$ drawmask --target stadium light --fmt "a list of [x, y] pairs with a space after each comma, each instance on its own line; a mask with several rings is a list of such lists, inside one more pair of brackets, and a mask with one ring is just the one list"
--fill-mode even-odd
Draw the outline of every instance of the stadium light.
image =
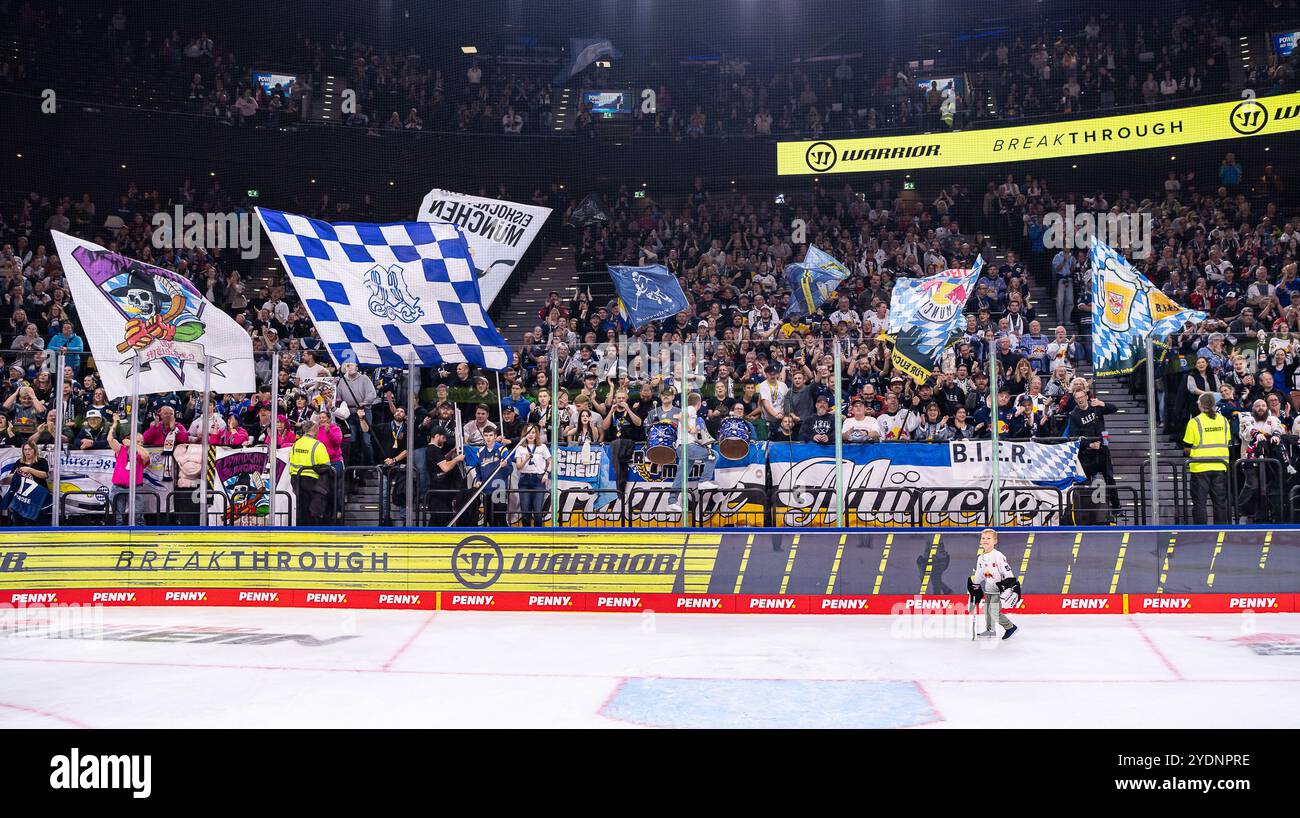
[[462, 45], [461, 48], [462, 53], [468, 55], [477, 54], [478, 50], [476, 46], [470, 45]]

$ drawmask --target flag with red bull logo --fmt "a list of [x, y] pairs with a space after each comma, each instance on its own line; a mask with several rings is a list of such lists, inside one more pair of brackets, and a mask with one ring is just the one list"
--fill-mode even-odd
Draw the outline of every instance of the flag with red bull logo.
[[971, 270], [949, 270], [924, 278], [899, 280], [895, 285], [891, 301], [887, 331], [895, 340], [891, 359], [894, 367], [920, 383], [928, 379], [939, 364], [943, 353], [961, 327], [966, 302], [973, 292], [983, 264], [982, 256]]

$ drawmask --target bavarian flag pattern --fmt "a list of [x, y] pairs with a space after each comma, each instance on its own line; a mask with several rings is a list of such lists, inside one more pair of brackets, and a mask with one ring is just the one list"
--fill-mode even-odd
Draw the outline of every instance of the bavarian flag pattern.
[[1091, 251], [1093, 318], [1093, 367], [1095, 376], [1121, 375], [1132, 372], [1144, 350], [1145, 338], [1164, 337], [1179, 331], [1187, 322], [1198, 323], [1206, 319], [1206, 313], [1182, 307], [1167, 297], [1112, 248], [1093, 237]]
[[887, 331], [895, 340], [891, 360], [893, 367], [921, 384], [931, 377], [933, 369], [939, 366], [944, 351], [962, 325], [964, 307], [974, 289], [983, 265], [983, 258], [979, 257], [971, 270], [950, 270], [927, 277], [897, 280], [893, 291]]
[[380, 224], [352, 223], [332, 224], [298, 215], [260, 208], [256, 211], [322, 339], [336, 362], [384, 366], [436, 366], [446, 363], [466, 363], [494, 370], [504, 369], [510, 364], [511, 349], [486, 314], [466, 238], [458, 226], [440, 221]]
[[787, 264], [785, 268], [788, 286], [792, 294], [790, 303], [783, 317], [788, 320], [801, 315], [811, 315], [826, 301], [833, 296], [838, 286], [849, 274], [849, 270], [834, 257], [816, 247], [810, 245], [803, 262]]

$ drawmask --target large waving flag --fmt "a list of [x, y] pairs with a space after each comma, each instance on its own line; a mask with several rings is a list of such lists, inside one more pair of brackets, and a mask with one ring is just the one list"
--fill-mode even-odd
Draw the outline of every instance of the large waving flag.
[[834, 257], [814, 246], [810, 246], [803, 261], [786, 265], [787, 284], [792, 294], [791, 301], [784, 315], [786, 320], [802, 315], [810, 315], [834, 293], [839, 283], [849, 275], [849, 270]]
[[624, 323], [632, 329], [636, 329], [646, 324], [663, 319], [680, 312], [688, 307], [689, 303], [676, 276], [661, 264], [641, 267], [627, 266], [609, 266], [609, 271], [619, 295], [619, 314]]
[[1205, 321], [1206, 313], [1182, 307], [1166, 296], [1110, 247], [1094, 238], [1091, 250], [1093, 314], [1093, 373], [1098, 376], [1132, 373], [1143, 350], [1144, 339], [1154, 336], [1163, 337], [1179, 331], [1185, 323]]
[[899, 279], [892, 292], [887, 331], [895, 339], [891, 360], [894, 367], [904, 372], [919, 384], [927, 380], [938, 365], [947, 346], [961, 326], [965, 305], [973, 291], [983, 265], [983, 258], [979, 257], [971, 270], [949, 270], [920, 279]]
[[489, 308], [546, 222], [552, 209], [503, 200], [483, 198], [434, 188], [423, 200], [417, 217], [418, 221], [447, 222], [458, 225], [464, 231], [477, 272], [483, 305]]
[[570, 38], [570, 61], [557, 74], [554, 82], [558, 85], [564, 84], [572, 77], [590, 65], [603, 58], [617, 59], [622, 56], [621, 52], [613, 46], [612, 42], [605, 38]]
[[54, 230], [53, 236], [79, 316], [106, 393], [112, 399], [130, 396], [138, 365], [140, 394], [203, 390], [206, 367], [213, 392], [249, 393], [256, 390], [251, 336], [231, 318], [208, 302], [189, 280], [175, 272], [117, 254], [101, 246]]
[[297, 215], [260, 208], [256, 210], [327, 348], [337, 363], [352, 362], [365, 365], [406, 366], [411, 360], [424, 367], [463, 362], [497, 370], [504, 369], [512, 359], [509, 346], [486, 315], [465, 236], [457, 225], [432, 222], [410, 222], [385, 224], [345, 223], [333, 224]]

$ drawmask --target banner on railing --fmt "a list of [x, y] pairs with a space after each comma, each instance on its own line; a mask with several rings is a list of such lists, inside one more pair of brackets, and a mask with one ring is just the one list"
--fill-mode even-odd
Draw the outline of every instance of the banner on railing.
[[[209, 450], [209, 525], [268, 525], [269, 497], [266, 491], [266, 447], [241, 448], [212, 446]], [[64, 451], [61, 456], [61, 477], [62, 513], [71, 517], [104, 513], [112, 486], [115, 458], [111, 449]], [[151, 450], [149, 467], [144, 474], [144, 483], [136, 492], [141, 496], [149, 495], [156, 499], [141, 501], [145, 512], [151, 514], [168, 509], [167, 496], [179, 491], [187, 496], [198, 487], [202, 449], [201, 443], [178, 444], [171, 452]], [[292, 487], [287, 474], [288, 449], [278, 449], [278, 489], [281, 493], [279, 511], [290, 514], [293, 500]], [[21, 454], [21, 448], [0, 448], [0, 495], [7, 489], [14, 467]], [[52, 447], [42, 446], [42, 457], [52, 457]], [[293, 517], [280, 516], [280, 525]]]
[[[66, 451], [61, 454], [60, 475], [60, 493], [66, 497], [63, 501], [63, 513], [70, 515], [96, 514], [104, 512], [112, 485], [115, 458], [111, 449]], [[139, 495], [153, 495], [159, 502], [170, 490], [166, 456], [160, 452], [153, 452], [149, 468], [144, 473], [144, 483], [138, 490]], [[15, 466], [21, 455], [21, 448], [0, 448], [0, 494], [7, 490]], [[144, 508], [151, 512], [162, 507], [153, 501], [143, 500]], [[52, 457], [52, 446], [41, 446], [41, 457]]]
[[[847, 525], [901, 525], [916, 521], [923, 525], [987, 525], [993, 459], [992, 441], [961, 441], [940, 445], [924, 443], [897, 443], [844, 446], [842, 479]], [[1062, 488], [1083, 480], [1076, 442], [1052, 445], [1018, 441], [1000, 442], [999, 473], [1003, 524], [1050, 525], [1061, 523]], [[820, 444], [771, 444], [767, 463], [774, 492], [773, 510], [779, 526], [833, 525], [836, 491], [834, 447]]]
[[[632, 450], [627, 473], [627, 483], [621, 496], [618, 490], [616, 469], [609, 445], [594, 445], [585, 450], [578, 446], [559, 447], [558, 458], [561, 518], [571, 525], [614, 526], [633, 522], [639, 527], [677, 527], [681, 525], [679, 464], [657, 465], [646, 459], [644, 445]], [[762, 492], [766, 486], [766, 443], [754, 443], [744, 458], [733, 460], [723, 457], [716, 447], [695, 447], [689, 458], [688, 487], [698, 491], [700, 506], [693, 515], [699, 525], [736, 525], [739, 517], [745, 514], [750, 521], [760, 520], [763, 511]], [[758, 489], [760, 496], [746, 495], [745, 488]]]
[[[982, 525], [990, 522], [989, 495], [992, 479], [992, 441], [959, 441], [946, 444], [896, 443], [845, 446], [843, 480], [847, 525]], [[777, 490], [772, 508], [777, 526], [835, 526], [836, 487], [834, 446], [796, 443], [754, 443], [743, 460], [724, 459], [716, 447], [701, 447], [690, 458], [689, 486], [694, 490], [693, 524], [703, 526], [763, 525], [766, 521], [769, 486]], [[681, 526], [679, 464], [658, 466], [646, 460], [642, 446], [633, 450], [622, 495], [617, 488], [617, 471], [608, 446], [596, 445], [584, 452], [580, 447], [561, 447], [558, 454], [561, 519], [570, 525], [664, 527]], [[1061, 523], [1065, 489], [1085, 478], [1078, 460], [1078, 443], [1046, 444], [1024, 441], [1001, 441], [999, 464], [1002, 523], [1014, 525], [1051, 525]]]

